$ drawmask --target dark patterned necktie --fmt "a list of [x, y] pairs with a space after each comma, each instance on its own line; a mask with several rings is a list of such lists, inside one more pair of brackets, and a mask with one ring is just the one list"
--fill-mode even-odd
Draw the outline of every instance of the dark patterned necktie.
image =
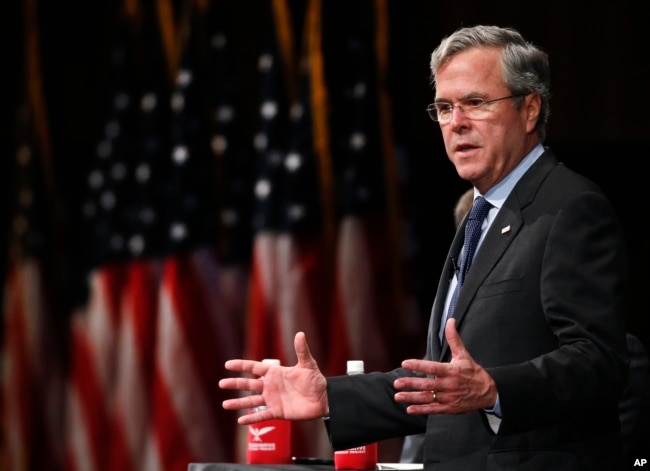
[[453, 316], [455, 306], [459, 293], [472, 262], [481, 234], [481, 230], [482, 224], [491, 206], [491, 205], [484, 197], [480, 196], [474, 200], [465, 229], [464, 244], [459, 263], [457, 275], [457, 284], [453, 293], [446, 316], [439, 333], [439, 337], [441, 342], [444, 334], [444, 326], [447, 319]]

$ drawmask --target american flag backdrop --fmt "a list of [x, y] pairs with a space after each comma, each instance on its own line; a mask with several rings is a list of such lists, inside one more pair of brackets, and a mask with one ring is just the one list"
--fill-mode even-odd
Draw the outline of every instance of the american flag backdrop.
[[[224, 74], [228, 71], [208, 69], [209, 61], [226, 60], [228, 39], [223, 23], [207, 22], [208, 11], [195, 7], [183, 12], [181, 52], [173, 86], [167, 86], [160, 36], [147, 10], [138, 24], [126, 29], [115, 51], [115, 85], [107, 120], [89, 176], [89, 197], [83, 209], [88, 221], [91, 258], [96, 262], [89, 274], [89, 298], [85, 308], [74, 316], [72, 363], [69, 397], [68, 468], [82, 470], [186, 470], [188, 462], [233, 460], [235, 416], [220, 407], [227, 395], [216, 388], [216, 381], [225, 374], [224, 361], [241, 354], [246, 253], [236, 253], [236, 248], [246, 247], [241, 222], [247, 219], [238, 206], [245, 181], [225, 161], [239, 157], [235, 139], [228, 155], [223, 152], [234, 110], [227, 117], [224, 111], [223, 92], [208, 90], [210, 72]], [[215, 191], [218, 174], [230, 168], [229, 187]], [[234, 243], [227, 241], [235, 234], [241, 239]], [[221, 211], [218, 202], [231, 204]]]
[[[290, 9], [287, 2], [275, 1], [270, 17], [273, 21], [268, 48], [262, 52], [258, 62], [260, 77], [259, 129], [253, 138], [257, 155], [254, 190], [255, 202], [253, 217], [255, 233], [251, 271], [249, 308], [246, 334], [246, 357], [255, 359], [276, 358], [284, 365], [294, 365], [293, 337], [299, 329], [307, 334], [312, 352], [316, 358], [324, 358], [331, 301], [331, 244], [323, 230], [324, 224], [318, 156], [314, 144], [311, 85], [311, 73], [318, 73], [304, 43], [299, 40], [301, 29], [304, 35], [320, 33], [320, 27], [311, 23], [314, 13], [320, 14], [320, 1], [306, 2], [306, 10]], [[294, 423], [292, 452], [298, 456], [327, 456], [331, 451], [321, 421]]]
[[380, 29], [381, 16], [387, 14], [383, 8], [372, 8], [377, 2], [362, 1], [347, 7], [345, 20], [341, 21], [336, 35], [329, 35], [327, 46], [339, 62], [332, 64], [328, 76], [331, 90], [333, 150], [337, 205], [340, 216], [338, 228], [336, 252], [336, 302], [331, 324], [332, 337], [339, 339], [338, 346], [330, 348], [329, 367], [331, 373], [343, 374], [347, 359], [364, 360], [366, 371], [379, 371], [392, 368], [390, 338], [398, 331], [400, 311], [393, 282], [393, 253], [399, 246], [391, 243], [391, 225], [399, 221], [391, 221], [387, 209], [387, 197], [382, 136], [387, 131], [382, 128], [380, 94], [383, 84], [376, 47], [377, 35], [385, 35], [389, 31]]
[[[184, 237], [203, 231], [197, 240], [173, 247], [174, 255], [165, 258], [161, 286], [154, 373], [152, 422], [155, 453], [148, 453], [145, 469], [181, 469], [192, 461], [215, 461], [232, 460], [234, 451], [234, 414], [222, 409], [221, 404], [228, 394], [216, 388], [215, 380], [225, 375], [224, 361], [242, 354], [243, 305], [241, 301], [245, 292], [245, 272], [241, 263], [247, 260], [246, 245], [243, 253], [236, 251], [246, 239], [246, 207], [240, 193], [248, 183], [235, 161], [246, 162], [246, 150], [240, 146], [236, 136], [237, 106], [231, 80], [227, 78], [230, 50], [227, 9], [213, 10], [210, 23], [205, 10], [190, 11], [187, 42], [182, 50], [180, 67], [171, 101], [172, 106], [170, 191], [165, 203], [170, 235], [180, 229]], [[218, 175], [224, 176], [232, 186], [215, 189]]]
[[2, 394], [0, 398], [2, 407], [2, 444], [1, 469], [60, 470], [62, 463], [62, 451], [59, 440], [62, 430], [63, 381], [65, 365], [65, 348], [62, 328], [64, 320], [57, 306], [56, 288], [61, 286], [51, 282], [56, 263], [53, 257], [53, 220], [47, 217], [50, 211], [45, 181], [42, 149], [34, 132], [32, 111], [28, 105], [21, 108], [19, 139], [15, 150], [14, 197], [11, 222], [12, 234], [6, 279], [4, 285], [2, 316]]
[[63, 429], [63, 409], [65, 362], [65, 316], [63, 299], [64, 283], [64, 268], [61, 255], [64, 251], [61, 234], [62, 219], [52, 165], [52, 153], [48, 116], [43, 93], [36, 2], [28, 1], [23, 4], [25, 24], [25, 40], [23, 44], [23, 79], [20, 91], [14, 131], [12, 177], [9, 225], [10, 231], [0, 330], [2, 336], [0, 343], [0, 470], [62, 470], [63, 450], [60, 439]]
[[[132, 446], [142, 444], [148, 435], [149, 398], [160, 263], [154, 256], [160, 243], [156, 235], [159, 222], [157, 181], [162, 178], [160, 162], [168, 146], [160, 137], [166, 123], [165, 106], [168, 102], [160, 53], [150, 27], [139, 29], [139, 22], [125, 19], [117, 33], [112, 54], [110, 87], [106, 117], [87, 176], [88, 196], [82, 207], [85, 223], [86, 254], [90, 262], [88, 277], [88, 301], [74, 313], [71, 323], [71, 366], [68, 389], [67, 467], [74, 470], [102, 470], [120, 464], [126, 469], [138, 468], [140, 457], [133, 457]], [[148, 81], [144, 72], [153, 65], [158, 77], [155, 82]], [[129, 405], [137, 411], [126, 424], [123, 417]], [[126, 387], [128, 375], [134, 375], [137, 382]], [[140, 63], [148, 54], [157, 59]]]
[[[73, 255], [84, 262], [85, 298], [61, 318], [60, 332], [53, 336], [51, 290], [59, 287], [42, 261], [45, 217], [31, 217], [43, 198], [36, 198], [42, 163], [37, 135], [27, 125], [17, 153], [15, 236], [5, 286], [2, 386], [2, 470], [38, 469], [76, 471], [184, 471], [191, 462], [244, 462], [247, 430], [236, 423], [237, 414], [223, 409], [220, 403], [234, 393], [218, 389], [218, 378], [230, 375], [222, 366], [229, 358], [277, 358], [286, 366], [295, 364], [293, 337], [303, 330], [324, 374], [344, 374], [347, 359], [365, 360], [367, 372], [397, 367], [404, 316], [411, 304], [404, 288], [402, 220], [387, 82], [388, 1], [256, 0], [256, 26], [269, 33], [258, 43], [237, 44], [245, 35], [233, 12], [252, 14], [238, 0], [155, 1], [125, 0], [114, 33], [104, 106], [94, 148], [87, 154], [84, 200], [76, 202], [82, 221]], [[293, 455], [331, 457], [332, 450], [321, 420], [293, 423]], [[242, 76], [242, 70], [252, 70], [257, 63], [256, 74]]]
[[[295, 361], [292, 340], [296, 330], [305, 330], [316, 358], [320, 358], [325, 370], [333, 374], [344, 374], [346, 359], [364, 359], [372, 370], [388, 369], [391, 350], [386, 338], [399, 324], [401, 306], [400, 287], [393, 288], [394, 251], [401, 257], [399, 213], [389, 215], [386, 188], [392, 175], [387, 176], [386, 160], [395, 157], [383, 150], [385, 133], [380, 96], [385, 80], [378, 76], [382, 71], [376, 58], [376, 32], [386, 8], [373, 8], [377, 2], [361, 2], [345, 6], [346, 20], [341, 21], [341, 6], [307, 3], [302, 49], [282, 42], [285, 37], [300, 38], [298, 33], [280, 34], [288, 25], [276, 8], [274, 49], [264, 53], [259, 62], [261, 75], [260, 128], [255, 140], [258, 155], [254, 221], [256, 230], [247, 353], [250, 358], [277, 357], [285, 364]], [[287, 68], [282, 49], [304, 51], [295, 69]], [[314, 37], [326, 21], [337, 22], [337, 29], [315, 41]]]
[[[294, 364], [293, 337], [298, 330], [305, 331], [313, 354], [327, 374], [344, 374], [347, 359], [365, 359], [368, 370], [381, 370], [392, 367], [390, 338], [399, 337], [401, 301], [398, 286], [393, 286], [394, 252], [400, 257], [399, 216], [388, 214], [386, 196], [386, 162], [393, 154], [385, 155], [381, 114], [380, 89], [386, 82], [377, 78], [382, 71], [375, 59], [379, 15], [386, 15], [386, 3], [366, 1], [344, 6], [313, 0], [305, 3], [304, 11], [285, 1], [273, 2], [274, 39], [259, 60], [261, 78], [260, 127], [255, 137], [257, 154], [254, 222], [256, 231], [251, 272], [251, 296], [248, 321], [246, 358], [279, 358], [284, 365]], [[326, 438], [317, 438], [323, 424], [316, 424], [309, 433], [297, 432], [293, 447], [311, 454], [331, 453]], [[299, 442], [304, 436], [310, 437], [309, 444]], [[336, 22], [336, 28], [325, 28]]]
[[[309, 100], [308, 63], [302, 62], [302, 72], [289, 68], [281, 53], [293, 53], [294, 45], [269, 40], [271, 48], [263, 52], [258, 61], [261, 77], [260, 112], [260, 127], [254, 138], [257, 157], [254, 191], [255, 201], [253, 222], [256, 233], [254, 241], [250, 306], [247, 336], [247, 357], [256, 359], [277, 358], [286, 366], [296, 361], [293, 349], [293, 335], [299, 330], [304, 330], [310, 339], [312, 351], [318, 359], [322, 351], [319, 321], [327, 317], [327, 303], [316, 303], [314, 289], [328, 281], [323, 272], [325, 265], [317, 160], [312, 143], [311, 105]], [[276, 29], [292, 27], [278, 18]]]
[[[408, 339], [421, 317], [417, 310], [407, 270], [409, 256], [406, 250], [406, 223], [400, 196], [404, 169], [399, 166], [395, 139], [393, 135], [393, 117], [389, 86], [390, 37], [389, 2], [382, 0], [365, 0], [346, 5], [344, 15], [340, 5], [328, 4], [324, 11], [324, 49], [331, 129], [330, 134], [337, 227], [335, 251], [334, 296], [333, 310], [329, 320], [331, 342], [328, 349], [327, 374], [344, 374], [347, 359], [364, 360], [366, 372], [385, 371], [398, 367], [400, 360], [414, 350]], [[378, 449], [380, 462], [396, 460], [401, 448], [401, 439], [383, 441]]]

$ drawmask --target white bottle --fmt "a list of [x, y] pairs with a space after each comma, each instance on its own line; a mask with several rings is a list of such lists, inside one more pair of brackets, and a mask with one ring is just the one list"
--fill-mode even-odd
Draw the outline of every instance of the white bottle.
[[[377, 443], [371, 443], [363, 446], [353, 448], [346, 450], [334, 451], [335, 470], [375, 470], [377, 463]], [[351, 360], [347, 362], [347, 375], [363, 374], [365, 372], [364, 367], [364, 361], [360, 360]]]

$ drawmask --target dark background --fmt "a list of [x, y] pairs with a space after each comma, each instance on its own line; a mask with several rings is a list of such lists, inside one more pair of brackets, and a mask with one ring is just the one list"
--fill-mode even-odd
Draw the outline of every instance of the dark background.
[[[550, 54], [552, 75], [552, 112], [546, 142], [567, 165], [593, 179], [610, 196], [622, 219], [630, 250], [632, 291], [629, 327], [650, 348], [649, 302], [645, 292], [650, 287], [648, 238], [636, 227], [638, 222], [647, 227], [642, 176], [646, 175], [650, 118], [648, 86], [650, 82], [648, 25], [642, 2], [628, 0], [571, 2], [471, 1], [393, 0], [390, 4], [390, 68], [396, 138], [405, 158], [401, 161], [409, 178], [406, 197], [413, 231], [418, 242], [415, 270], [423, 290], [420, 294], [422, 305], [430, 305], [444, 256], [453, 233], [451, 211], [458, 196], [469, 186], [458, 178], [445, 155], [439, 131], [423, 110], [433, 97], [429, 83], [428, 56], [441, 38], [463, 24], [490, 23], [515, 27]], [[85, 184], [86, 167], [101, 125], [110, 43], [120, 1], [42, 1], [38, 5], [44, 87], [47, 103], [58, 192], [66, 221], [73, 226], [78, 217], [78, 202]], [[23, 1], [13, 0], [3, 2], [0, 23], [4, 89], [0, 96], [0, 145], [3, 153], [0, 186], [2, 193], [2, 247], [6, 247], [13, 154], [13, 120], [21, 77], [20, 70], [23, 43]], [[237, 61], [243, 83], [254, 83], [257, 54], [265, 39], [261, 32], [268, 20], [265, 0], [240, 0], [233, 3], [240, 52]], [[256, 112], [256, 93], [251, 93], [248, 112], [252, 123]], [[67, 235], [74, 246], [74, 233]]]

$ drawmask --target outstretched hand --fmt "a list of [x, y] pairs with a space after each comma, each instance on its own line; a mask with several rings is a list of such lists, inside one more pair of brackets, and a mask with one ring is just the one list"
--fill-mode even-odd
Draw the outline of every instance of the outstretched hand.
[[395, 388], [403, 390], [395, 394], [395, 401], [403, 403], [410, 403], [406, 411], [411, 414], [431, 414], [435, 413], [458, 414], [470, 411], [491, 408], [496, 403], [497, 391], [494, 381], [484, 368], [475, 362], [465, 347], [456, 329], [456, 321], [453, 317], [447, 321], [445, 328], [445, 335], [451, 351], [451, 359], [450, 363], [444, 363], [418, 359], [411, 359], [402, 361], [402, 368], [423, 373], [428, 377], [400, 377], [394, 383]]
[[251, 360], [236, 359], [227, 361], [224, 367], [230, 371], [252, 374], [256, 378], [224, 378], [219, 381], [219, 387], [223, 389], [253, 392], [253, 394], [234, 399], [228, 399], [223, 402], [224, 409], [231, 410], [260, 409], [252, 413], [239, 416], [238, 422], [244, 425], [272, 419], [303, 420], [320, 418], [327, 414], [327, 401], [326, 380], [311, 353], [304, 332], [298, 332], [293, 340], [298, 363], [292, 367], [277, 366]]

